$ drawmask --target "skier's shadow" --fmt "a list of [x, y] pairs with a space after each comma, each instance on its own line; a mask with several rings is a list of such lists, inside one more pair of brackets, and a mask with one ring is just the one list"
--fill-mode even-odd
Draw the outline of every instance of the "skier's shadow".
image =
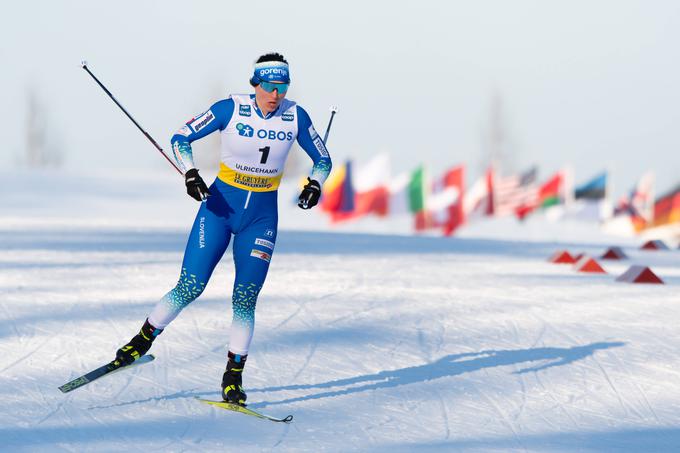
[[[530, 366], [516, 371], [512, 374], [521, 374], [539, 371], [558, 366], [566, 365], [593, 355], [595, 351], [624, 346], [624, 342], [599, 342], [586, 345], [568, 348], [548, 347], [514, 350], [492, 350], [477, 352], [447, 355], [431, 363], [372, 374], [314, 384], [306, 384], [270, 387], [258, 389], [250, 389], [250, 392], [265, 392], [340, 388], [277, 401], [256, 403], [249, 406], [254, 408], [285, 404], [352, 394], [369, 390], [382, 389], [423, 382], [445, 377], [454, 376], [483, 369], [520, 364], [526, 364]], [[543, 362], [531, 366], [531, 362]]]

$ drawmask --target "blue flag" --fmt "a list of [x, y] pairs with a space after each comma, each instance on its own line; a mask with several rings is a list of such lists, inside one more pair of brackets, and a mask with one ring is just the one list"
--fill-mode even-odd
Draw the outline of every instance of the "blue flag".
[[575, 189], [575, 199], [599, 200], [604, 199], [606, 195], [607, 176], [607, 172], [603, 172], [588, 182], [580, 186]]

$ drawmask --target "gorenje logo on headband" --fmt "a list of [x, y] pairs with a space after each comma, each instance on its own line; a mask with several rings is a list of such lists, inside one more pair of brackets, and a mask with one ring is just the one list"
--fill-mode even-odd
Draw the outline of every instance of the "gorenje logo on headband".
[[284, 68], [264, 68], [257, 71], [259, 72], [258, 76], [273, 75], [277, 75], [285, 77], [288, 77], [288, 71]]
[[251, 79], [251, 84], [255, 86], [262, 82], [273, 82], [290, 83], [290, 77], [289, 68], [286, 63], [275, 61], [271, 61], [267, 62], [255, 63], [253, 75]]

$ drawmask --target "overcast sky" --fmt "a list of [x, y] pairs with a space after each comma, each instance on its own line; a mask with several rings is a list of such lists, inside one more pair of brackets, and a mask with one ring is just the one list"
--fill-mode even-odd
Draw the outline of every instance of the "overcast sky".
[[[390, 152], [394, 172], [408, 170], [423, 162], [435, 172], [458, 163], [468, 164], [468, 183], [479, 173], [494, 95], [500, 96], [513, 166], [518, 169], [537, 163], [544, 178], [565, 164], [573, 165], [577, 184], [608, 168], [617, 194], [625, 193], [645, 169], [655, 171], [659, 193], [680, 183], [680, 51], [680, 1], [438, 1], [398, 2], [344, 1], [232, 2], [224, 1], [27, 1], [6, 3], [0, 18], [1, 95], [0, 119], [4, 125], [2, 155], [7, 167], [15, 165], [25, 146], [26, 94], [33, 90], [42, 105], [50, 141], [64, 151], [67, 167], [83, 169], [95, 167], [168, 171], [151, 146], [78, 65], [83, 57], [126, 107], [164, 147], [181, 124], [227, 94], [251, 91], [247, 81], [256, 56], [275, 49], [289, 58], [293, 83], [288, 96], [307, 108], [319, 131], [325, 128], [330, 104], [340, 108], [328, 145], [336, 163], [352, 157], [359, 165], [379, 151]], [[194, 149], [207, 155], [217, 140], [208, 140]]]

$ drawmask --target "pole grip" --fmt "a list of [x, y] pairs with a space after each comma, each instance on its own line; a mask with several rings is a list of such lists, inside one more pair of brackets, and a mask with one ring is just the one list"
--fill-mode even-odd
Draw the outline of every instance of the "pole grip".
[[330, 118], [325, 132], [323, 142], [324, 140], [324, 144], [327, 144], [327, 142], [330, 131], [334, 117], [338, 110], [338, 106], [333, 106], [330, 108], [331, 114]]

